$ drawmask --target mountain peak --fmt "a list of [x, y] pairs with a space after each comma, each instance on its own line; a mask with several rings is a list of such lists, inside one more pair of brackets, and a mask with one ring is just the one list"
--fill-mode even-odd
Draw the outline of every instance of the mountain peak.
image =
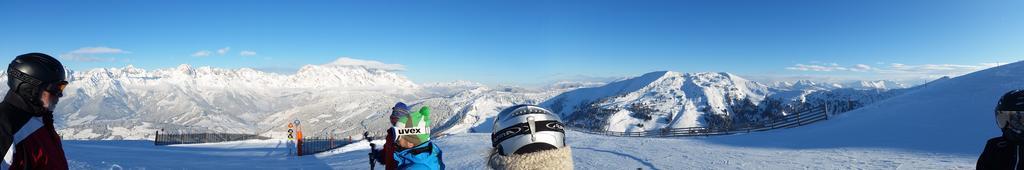
[[178, 72], [179, 71], [185, 74], [190, 75], [194, 74], [195, 70], [194, 69], [191, 65], [187, 64], [182, 64], [177, 67]]
[[[768, 94], [767, 87], [758, 83], [724, 72], [704, 72], [686, 73], [667, 71], [657, 71], [645, 74], [641, 76], [609, 83], [603, 86], [588, 88], [581, 88], [564, 93], [544, 103], [554, 111], [566, 118], [584, 122], [596, 121], [598, 126], [619, 131], [641, 131], [653, 128], [676, 127], [692, 127], [710, 123], [700, 117], [712, 115], [730, 115], [734, 113], [728, 109], [734, 101], [748, 100], [755, 103], [759, 102]], [[583, 114], [616, 115], [616, 120], [607, 121], [603, 118], [597, 118]], [[578, 109], [591, 111], [581, 112], [574, 111]], [[603, 113], [590, 113], [594, 111]]]

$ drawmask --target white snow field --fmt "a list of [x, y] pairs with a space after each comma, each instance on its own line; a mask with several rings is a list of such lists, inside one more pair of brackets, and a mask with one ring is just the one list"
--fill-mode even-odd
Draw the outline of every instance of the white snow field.
[[[692, 138], [635, 138], [602, 136], [569, 131], [568, 142], [572, 147], [576, 169], [792, 169], [974, 169], [974, 156], [956, 155], [937, 153], [909, 152], [896, 149], [859, 148], [836, 148], [802, 149], [733, 146], [713, 143], [702, 137]], [[328, 152], [303, 157], [287, 156], [284, 142], [277, 140], [251, 140], [234, 142], [162, 146], [154, 146], [148, 141], [66, 141], [65, 146], [71, 166], [75, 169], [160, 169], [173, 168], [196, 169], [368, 169], [367, 154], [368, 144], [364, 142], [354, 144]], [[435, 143], [443, 149], [444, 161], [450, 169], [485, 169], [485, 154], [490, 147], [489, 133], [467, 133], [438, 138]]]

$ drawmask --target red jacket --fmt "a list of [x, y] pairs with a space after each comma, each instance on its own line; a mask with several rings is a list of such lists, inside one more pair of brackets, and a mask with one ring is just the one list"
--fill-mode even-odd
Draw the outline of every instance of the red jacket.
[[[61, 140], [54, 127], [51, 112], [41, 116], [37, 114], [31, 114], [6, 101], [0, 104], [0, 148], [0, 155], [11, 154], [10, 159], [4, 158], [6, 160], [0, 163], [0, 169], [68, 169], [67, 161], [62, 148]], [[10, 166], [5, 162], [11, 162]]]
[[394, 139], [395, 135], [392, 130], [393, 129], [389, 129], [388, 128], [387, 133], [385, 140], [385, 144], [382, 148], [382, 154], [381, 158], [386, 170], [396, 170], [397, 168], [397, 164], [393, 156], [397, 146], [392, 139]]

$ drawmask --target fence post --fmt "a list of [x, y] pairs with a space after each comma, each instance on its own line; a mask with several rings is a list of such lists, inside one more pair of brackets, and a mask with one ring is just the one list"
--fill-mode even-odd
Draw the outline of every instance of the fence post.
[[800, 111], [796, 113], [796, 117], [798, 125], [798, 126], [802, 126], [801, 116], [800, 118], [800, 116], [803, 111]]
[[828, 120], [830, 116], [828, 107], [828, 103], [826, 102], [825, 104], [824, 113], [826, 117], [826, 120]]
[[302, 156], [303, 154], [303, 146], [304, 148], [303, 142], [305, 137], [298, 137], [297, 140], [297, 154], [298, 156]]
[[160, 133], [159, 135], [159, 130], [157, 130], [156, 133], [154, 141], [154, 145], [158, 145], [159, 143], [160, 138], [159, 137]]

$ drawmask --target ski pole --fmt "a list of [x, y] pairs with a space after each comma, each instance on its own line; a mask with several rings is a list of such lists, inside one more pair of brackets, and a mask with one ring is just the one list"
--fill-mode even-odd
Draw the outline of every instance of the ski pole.
[[370, 147], [370, 153], [368, 153], [370, 168], [372, 170], [375, 168], [375, 145], [376, 144], [372, 143], [372, 139], [369, 135], [369, 133], [368, 131], [363, 134], [365, 140], [369, 143]]

